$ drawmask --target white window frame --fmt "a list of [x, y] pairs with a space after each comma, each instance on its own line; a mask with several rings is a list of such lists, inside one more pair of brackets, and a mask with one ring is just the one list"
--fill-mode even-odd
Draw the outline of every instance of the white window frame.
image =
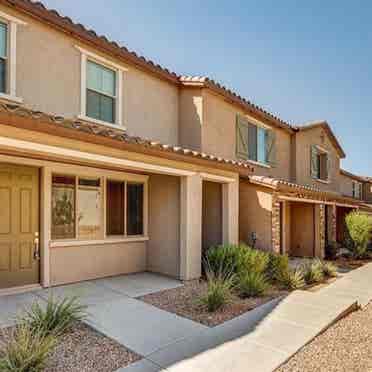
[[6, 93], [0, 92], [0, 98], [10, 101], [20, 103], [24, 102], [22, 98], [17, 96], [16, 91], [16, 57], [17, 29], [18, 25], [26, 26], [27, 23], [15, 17], [0, 11], [0, 21], [7, 25], [7, 48], [6, 69], [7, 67], [6, 76]]
[[[123, 72], [129, 71], [128, 69], [92, 52], [80, 47], [81, 46], [75, 46], [81, 53], [81, 78], [80, 111], [78, 118], [82, 120], [121, 129], [126, 129], [123, 123], [122, 117], [123, 115]], [[115, 80], [116, 84], [115, 88], [116, 92], [115, 99], [115, 123], [112, 123], [89, 117], [87, 114], [86, 109], [87, 71], [87, 62], [88, 60], [96, 63], [112, 70], [115, 72]]]
[[257, 155], [257, 160], [250, 159], [249, 156], [249, 150], [248, 148], [247, 160], [253, 164], [268, 168], [271, 168], [271, 165], [267, 162], [262, 162], [258, 160], [258, 129], [260, 128], [265, 130], [266, 131], [273, 130], [272, 128], [260, 122], [253, 121], [250, 117], [245, 116], [246, 119], [248, 124], [256, 126], [257, 130], [256, 142], [257, 148], [256, 147]]
[[357, 181], [352, 181], [352, 194], [353, 198], [361, 200], [362, 198], [362, 183]]

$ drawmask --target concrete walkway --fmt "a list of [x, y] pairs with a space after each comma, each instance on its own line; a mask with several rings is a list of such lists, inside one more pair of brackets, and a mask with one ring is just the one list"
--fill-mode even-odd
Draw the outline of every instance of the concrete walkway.
[[289, 358], [297, 351], [346, 312], [357, 305], [364, 306], [372, 299], [372, 263], [347, 274], [330, 285], [316, 292], [294, 291], [287, 297], [274, 300], [264, 305], [214, 328], [210, 328], [200, 324], [159, 309], [136, 299], [137, 296], [182, 285], [178, 281], [147, 273], [123, 276], [86, 282], [15, 296], [0, 297], [0, 327], [12, 324], [14, 320], [14, 314], [37, 299], [46, 299], [51, 293], [58, 297], [76, 295], [80, 297], [83, 303], [88, 304], [91, 317], [90, 324], [99, 331], [116, 340], [144, 357], [142, 360], [120, 370], [120, 372], [162, 372], [207, 371], [221, 372], [250, 371], [259, 372], [272, 371]]

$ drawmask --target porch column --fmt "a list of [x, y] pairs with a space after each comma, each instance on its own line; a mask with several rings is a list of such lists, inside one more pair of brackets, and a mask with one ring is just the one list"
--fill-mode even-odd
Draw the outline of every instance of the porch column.
[[196, 175], [181, 177], [181, 218], [180, 241], [180, 280], [190, 280], [199, 278], [201, 274], [202, 231], [202, 180], [199, 174]]
[[276, 253], [280, 253], [281, 234], [280, 213], [280, 203], [276, 195], [273, 195], [272, 200], [272, 210], [271, 214], [272, 218], [272, 251]]
[[239, 180], [235, 180], [234, 182], [224, 183], [222, 186], [222, 203], [223, 225], [223, 243], [237, 244], [239, 241]]
[[336, 242], [337, 240], [337, 208], [336, 204], [334, 204], [331, 206], [330, 227], [330, 233], [329, 240], [332, 242]]
[[315, 256], [320, 258], [324, 258], [325, 254], [325, 205], [323, 204], [317, 204], [314, 206], [315, 210]]

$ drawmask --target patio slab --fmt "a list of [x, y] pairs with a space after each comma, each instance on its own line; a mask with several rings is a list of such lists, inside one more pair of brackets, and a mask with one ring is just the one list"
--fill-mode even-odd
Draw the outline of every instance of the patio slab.
[[33, 303], [38, 301], [43, 302], [32, 293], [25, 293], [21, 294], [5, 296], [0, 296], [0, 328], [5, 327], [11, 326], [15, 324], [16, 316], [22, 312]]
[[85, 305], [89, 306], [104, 302], [118, 300], [122, 299], [123, 295], [102, 286], [97, 285], [94, 281], [87, 281], [78, 283], [54, 287], [53, 287], [35, 292], [35, 294], [46, 300], [51, 296], [54, 298], [59, 299], [65, 298], [78, 297], [80, 302]]
[[133, 298], [143, 296], [151, 293], [174, 288], [184, 285], [180, 281], [153, 273], [145, 272], [146, 273], [131, 274], [95, 280], [95, 283], [117, 292]]
[[127, 297], [120, 300], [111, 302], [100, 303], [89, 308], [91, 316], [90, 324], [99, 331], [114, 339], [139, 354], [145, 356], [178, 340], [195, 335], [208, 327], [157, 308], [143, 302]]

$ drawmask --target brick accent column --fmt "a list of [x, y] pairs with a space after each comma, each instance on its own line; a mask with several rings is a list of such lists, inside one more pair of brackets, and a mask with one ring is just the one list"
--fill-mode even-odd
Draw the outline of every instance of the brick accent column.
[[277, 252], [275, 253], [280, 253], [281, 230], [280, 221], [280, 203], [278, 199], [275, 195], [273, 195], [272, 200], [272, 251]]
[[337, 208], [335, 204], [331, 206], [331, 213], [330, 220], [331, 228], [330, 241], [335, 242], [337, 241]]
[[321, 204], [319, 207], [319, 220], [320, 244], [320, 254], [321, 258], [324, 258], [325, 254], [325, 227], [326, 229], [325, 220], [325, 209], [326, 209], [324, 204]]

